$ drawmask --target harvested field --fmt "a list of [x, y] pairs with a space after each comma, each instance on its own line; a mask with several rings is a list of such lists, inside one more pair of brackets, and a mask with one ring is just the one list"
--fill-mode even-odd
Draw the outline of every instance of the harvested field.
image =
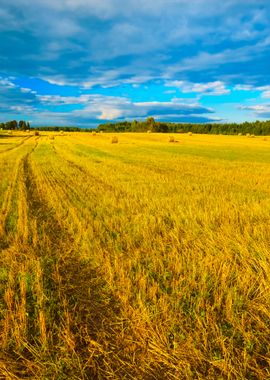
[[26, 133], [0, 136], [0, 337], [2, 349], [0, 353], [0, 378], [7, 379], [200, 379], [270, 379], [270, 354], [269, 347], [270, 325], [270, 255], [270, 142], [261, 136], [250, 140], [243, 136], [217, 136], [180, 134], [173, 136], [177, 144], [171, 144], [166, 133], [118, 134], [118, 144], [112, 144], [112, 134], [71, 133], [62, 135], [43, 132], [37, 135]]

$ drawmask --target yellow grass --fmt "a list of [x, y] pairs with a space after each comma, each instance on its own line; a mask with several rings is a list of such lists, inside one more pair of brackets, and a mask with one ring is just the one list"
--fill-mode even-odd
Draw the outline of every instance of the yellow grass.
[[269, 222], [270, 200], [270, 142], [261, 137], [247, 140], [245, 136], [210, 136], [181, 134], [177, 135], [178, 144], [170, 144], [166, 134], [121, 134], [117, 145], [111, 144], [111, 134], [72, 133], [57, 135], [42, 131], [38, 137], [28, 133], [0, 137], [0, 305], [0, 379], [262, 379], [270, 378], [270, 356], [269, 345], [270, 327], [269, 268], [270, 226]]

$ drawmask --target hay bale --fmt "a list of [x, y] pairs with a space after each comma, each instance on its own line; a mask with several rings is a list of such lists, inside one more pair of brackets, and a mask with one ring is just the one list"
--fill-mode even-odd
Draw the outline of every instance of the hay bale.
[[96, 136], [96, 132], [94, 131], [92, 131], [92, 136]]
[[39, 136], [40, 135], [39, 131], [35, 131], [34, 134], [35, 136]]
[[170, 136], [169, 138], [169, 142], [175, 142], [175, 140], [174, 136]]
[[54, 136], [50, 136], [50, 140], [54, 140], [56, 138]]
[[192, 136], [192, 132], [188, 132], [188, 135], [191, 136]]
[[254, 138], [255, 138], [255, 135], [253, 134], [249, 137]]
[[238, 133], [238, 136], [242, 136], [242, 133]]
[[111, 143], [118, 143], [118, 140], [117, 136], [113, 136], [111, 140]]
[[152, 133], [152, 131], [151, 130], [147, 130], [147, 133]]

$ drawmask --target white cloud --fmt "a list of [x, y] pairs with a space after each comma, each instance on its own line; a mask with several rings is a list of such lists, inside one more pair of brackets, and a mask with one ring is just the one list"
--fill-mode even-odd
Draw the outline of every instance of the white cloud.
[[262, 91], [262, 95], [261, 93], [262, 98], [270, 98], [270, 85], [266, 86], [261, 86], [257, 88], [260, 91]]
[[166, 86], [171, 87], [176, 87], [180, 89], [183, 93], [188, 93], [192, 92], [199, 93], [205, 95], [220, 95], [229, 94], [230, 90], [226, 88], [225, 84], [223, 82], [219, 81], [210, 82], [206, 83], [194, 83], [183, 81], [173, 80], [175, 81], [168, 81], [166, 82]]
[[106, 120], [125, 118], [141, 118], [151, 116], [157, 117], [161, 115], [166, 119], [166, 116], [171, 115], [177, 116], [184, 115], [199, 115], [213, 113], [212, 109], [200, 106], [199, 104], [195, 104], [180, 102], [177, 98], [173, 99], [169, 102], [133, 102], [127, 98], [96, 95], [89, 95], [89, 101], [82, 110], [77, 110], [73, 112], [73, 116], [78, 116], [82, 118], [87, 118], [91, 117], [96, 118], [99, 120]]
[[256, 113], [265, 112], [270, 110], [270, 105], [268, 104], [263, 104], [265, 105], [260, 105], [244, 106], [239, 106], [239, 109], [245, 110], [256, 111]]
[[262, 93], [262, 97], [265, 98], [270, 98], [270, 89], [269, 91], [265, 91]]
[[89, 102], [93, 96], [89, 95], [81, 95], [77, 97], [75, 96], [70, 96], [50, 95], [37, 95], [37, 97], [41, 102], [45, 104], [56, 105], [68, 105], [85, 104]]
[[176, 90], [168, 90], [164, 91], [164, 94], [171, 94], [176, 93]]
[[0, 86], [6, 88], [14, 88], [17, 86], [8, 78], [6, 78], [0, 77]]
[[239, 91], [250, 91], [254, 90], [254, 87], [251, 85], [241, 84], [236, 85], [234, 86], [234, 90]]
[[17, 113], [32, 114], [36, 109], [32, 106], [23, 105], [20, 105], [16, 106], [10, 106], [10, 110], [13, 111], [15, 111]]
[[264, 98], [270, 98], [270, 85], [260, 86], [248, 85], [244, 85], [240, 84], [234, 86], [234, 90], [239, 91], [257, 91], [261, 92], [261, 97]]

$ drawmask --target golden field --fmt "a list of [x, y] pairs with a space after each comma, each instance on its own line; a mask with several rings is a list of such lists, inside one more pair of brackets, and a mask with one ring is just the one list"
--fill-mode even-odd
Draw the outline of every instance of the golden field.
[[42, 132], [38, 137], [31, 132], [0, 135], [0, 345], [0, 379], [41, 379], [45, 380], [106, 379], [159, 380], [170, 379], [238, 379], [270, 379], [270, 138], [241, 136], [177, 135], [169, 143], [169, 136], [164, 134], [118, 134], [118, 143], [112, 144], [112, 134]]

